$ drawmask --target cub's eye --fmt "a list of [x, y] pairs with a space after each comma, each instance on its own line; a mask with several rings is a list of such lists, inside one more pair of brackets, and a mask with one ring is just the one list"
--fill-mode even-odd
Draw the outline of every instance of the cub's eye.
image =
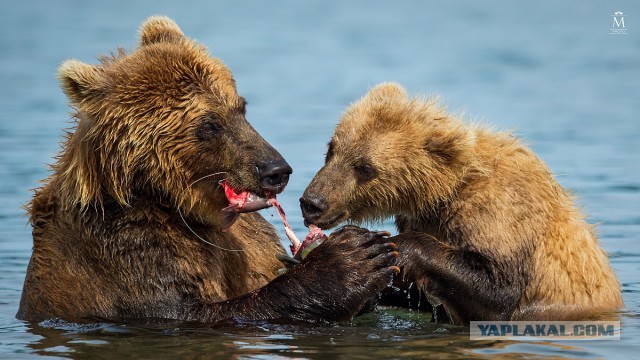
[[355, 166], [354, 168], [357, 179], [361, 182], [366, 182], [372, 180], [378, 176], [378, 172], [374, 166], [368, 163], [362, 163]]
[[221, 124], [215, 119], [207, 119], [202, 122], [198, 127], [196, 131], [196, 135], [199, 140], [210, 140], [219, 134], [223, 130]]
[[325, 163], [326, 163], [333, 157], [334, 153], [334, 144], [332, 140], [328, 145], [328, 149], [325, 158]]

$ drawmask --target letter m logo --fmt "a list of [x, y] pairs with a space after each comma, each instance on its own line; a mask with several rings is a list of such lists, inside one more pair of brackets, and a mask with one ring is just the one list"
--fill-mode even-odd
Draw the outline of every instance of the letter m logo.
[[625, 28], [624, 17], [622, 16], [619, 18], [615, 16], [613, 18], [613, 22], [612, 26], [615, 28]]

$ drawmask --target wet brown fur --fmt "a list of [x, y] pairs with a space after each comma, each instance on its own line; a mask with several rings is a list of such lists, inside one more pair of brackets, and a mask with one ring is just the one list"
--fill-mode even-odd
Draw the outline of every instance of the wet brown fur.
[[[573, 319], [615, 310], [622, 306], [620, 287], [606, 254], [599, 246], [593, 227], [587, 223], [571, 196], [556, 181], [551, 172], [535, 154], [512, 135], [465, 123], [458, 117], [449, 113], [434, 99], [409, 98], [399, 84], [388, 83], [377, 86], [345, 112], [332, 137], [325, 165], [315, 177], [305, 192], [305, 196], [323, 196], [329, 207], [319, 216], [306, 219], [322, 227], [330, 227], [346, 220], [358, 222], [377, 220], [395, 216], [400, 235], [396, 238], [405, 275], [421, 284], [434, 304], [443, 303], [453, 321], [507, 319]], [[361, 164], [370, 164], [376, 169], [374, 178], [362, 180]]]
[[[55, 318], [78, 322], [102, 320], [124, 321], [153, 318], [209, 322], [238, 318], [246, 320], [321, 321], [346, 320], [360, 311], [365, 302], [384, 287], [395, 268], [389, 268], [393, 260], [382, 236], [362, 229], [349, 229], [331, 237], [299, 266], [276, 278], [281, 264], [274, 255], [285, 252], [273, 227], [258, 213], [244, 213], [228, 232], [223, 232], [219, 222], [220, 210], [229, 205], [218, 182], [225, 177], [234, 189], [264, 192], [257, 165], [267, 162], [287, 163], [245, 120], [245, 100], [238, 95], [232, 74], [221, 61], [210, 56], [204, 47], [185, 37], [175, 23], [166, 17], [151, 17], [141, 26], [139, 47], [129, 54], [121, 50], [94, 66], [70, 59], [59, 68], [61, 85], [75, 110], [75, 126], [67, 135], [51, 175], [37, 191], [28, 207], [34, 243], [17, 318], [33, 321]], [[201, 241], [186, 225], [181, 216], [198, 235], [212, 244]], [[338, 257], [337, 250], [351, 254]]]
[[[230, 171], [238, 164], [231, 150], [211, 151], [193, 136], [200, 118], [211, 112], [241, 132], [247, 127], [243, 111], [244, 101], [237, 93], [231, 72], [200, 45], [186, 38], [171, 19], [153, 16], [141, 26], [140, 47], [129, 55], [120, 49], [116, 55], [101, 58], [100, 65], [91, 65], [72, 60], [65, 62], [58, 71], [62, 87], [75, 109], [75, 127], [67, 136], [50, 176], [36, 192], [28, 208], [33, 229], [34, 247], [28, 270], [19, 317], [32, 320], [54, 317], [75, 321], [88, 317], [118, 318], [135, 317], [178, 317], [184, 302], [192, 300], [214, 302], [241, 295], [262, 286], [275, 277], [280, 266], [273, 254], [284, 252], [274, 229], [258, 214], [245, 214], [229, 233], [221, 233], [216, 225], [218, 211], [227, 204], [216, 182], [221, 176], [190, 184], [202, 176], [219, 171]], [[233, 173], [230, 179], [244, 188], [257, 188], [249, 170]], [[187, 229], [175, 211], [181, 208], [189, 224], [203, 237], [219, 247], [204, 244]], [[235, 134], [250, 137], [257, 133]]]

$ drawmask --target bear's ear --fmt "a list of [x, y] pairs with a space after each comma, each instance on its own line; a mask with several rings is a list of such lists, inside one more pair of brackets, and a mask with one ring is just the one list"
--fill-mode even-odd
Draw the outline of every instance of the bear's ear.
[[94, 66], [75, 60], [66, 60], [60, 67], [58, 71], [62, 89], [69, 99], [69, 100], [75, 104], [79, 104], [88, 97], [98, 92], [101, 76], [98, 69]]
[[385, 82], [378, 85], [371, 89], [367, 95], [367, 99], [368, 98], [375, 101], [382, 101], [390, 99], [406, 99], [407, 95], [406, 90], [400, 85], [396, 83], [392, 82]]
[[467, 162], [471, 154], [474, 143], [474, 137], [469, 133], [460, 128], [455, 129], [443, 130], [434, 129], [424, 143], [424, 148], [430, 156], [439, 162], [450, 167], [456, 164], [463, 164]]
[[185, 39], [183, 32], [173, 20], [164, 16], [153, 16], [144, 21], [140, 28], [140, 46], [144, 46], [161, 42], [174, 43], [178, 43]]

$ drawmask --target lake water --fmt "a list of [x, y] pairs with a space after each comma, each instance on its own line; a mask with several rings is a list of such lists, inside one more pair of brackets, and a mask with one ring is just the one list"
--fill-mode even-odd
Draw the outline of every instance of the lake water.
[[[245, 358], [369, 358], [426, 357], [637, 358], [640, 348], [640, 130], [640, 4], [636, 1], [493, 1], [490, 6], [480, 2], [432, 3], [425, 1], [215, 1], [156, 1], [145, 4], [121, 0], [96, 2], [66, 1], [25, 1], [4, 3], [0, 12], [0, 328], [0, 358], [43, 356], [62, 358], [166, 357], [207, 358], [218, 356]], [[575, 192], [591, 223], [598, 223], [599, 234], [622, 284], [625, 307], [621, 312], [622, 334], [620, 341], [541, 341], [533, 342], [469, 341], [468, 328], [432, 325], [425, 314], [385, 309], [355, 320], [353, 324], [319, 327], [249, 324], [218, 329], [172, 324], [139, 327], [102, 324], [80, 327], [62, 323], [31, 324], [14, 319], [33, 240], [22, 209], [40, 180], [46, 177], [64, 128], [69, 126], [68, 106], [55, 77], [56, 68], [68, 57], [90, 62], [119, 46], [134, 49], [137, 29], [142, 20], [155, 13], [173, 17], [187, 34], [203, 43], [234, 71], [240, 93], [249, 100], [248, 119], [280, 151], [295, 169], [288, 188], [280, 198], [297, 233], [304, 233], [297, 200], [322, 163], [326, 144], [343, 109], [379, 81], [398, 81], [412, 93], [439, 94], [452, 110], [464, 111], [469, 119], [513, 131], [531, 145], [564, 186]], [[614, 10], [624, 11], [627, 35], [610, 35]], [[281, 224], [273, 211], [262, 211], [279, 230]], [[393, 231], [391, 221], [374, 226]]]

